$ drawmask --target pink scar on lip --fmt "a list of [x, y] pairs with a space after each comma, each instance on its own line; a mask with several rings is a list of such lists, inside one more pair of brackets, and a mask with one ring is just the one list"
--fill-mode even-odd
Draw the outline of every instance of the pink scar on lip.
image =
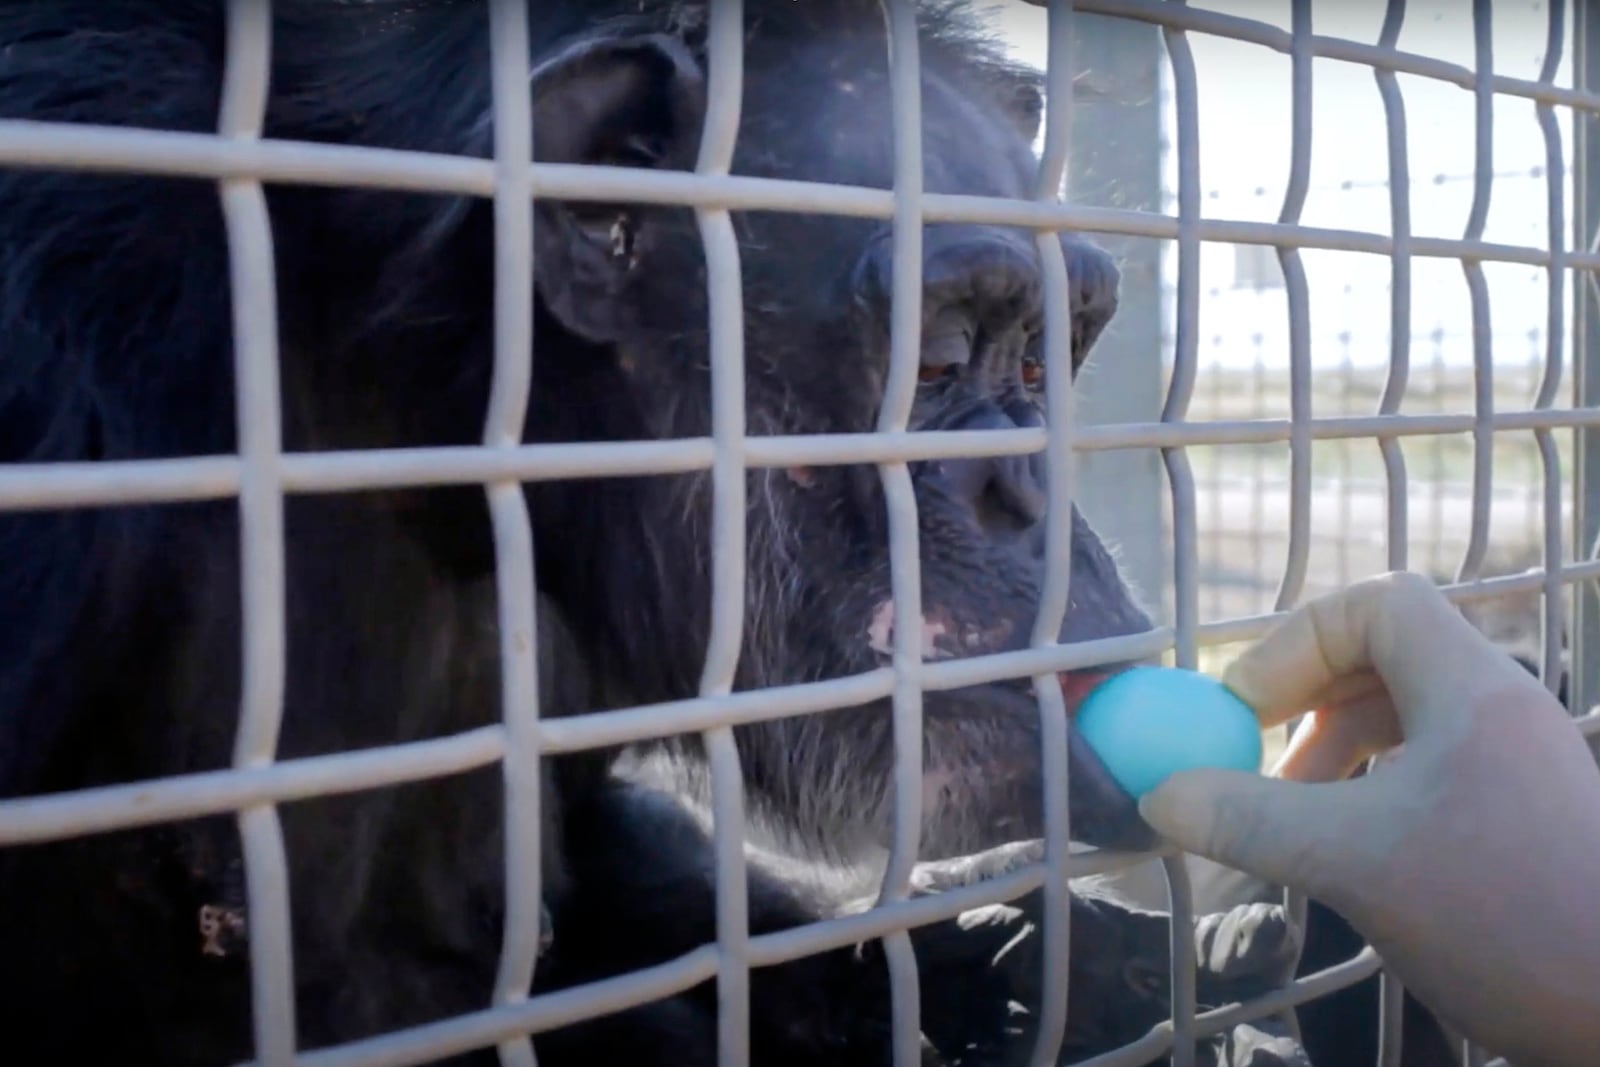
[[[944, 608], [936, 607], [922, 616], [921, 657], [924, 661], [952, 659], [964, 654], [975, 654], [999, 647], [1012, 633], [1011, 622], [1003, 621], [987, 630], [975, 624], [960, 625]], [[894, 601], [888, 598], [877, 607], [867, 628], [868, 645], [874, 651], [890, 657], [894, 650]]]
[[[884, 655], [893, 655], [895, 601], [891, 599], [881, 603], [874, 613], [868, 628], [868, 644], [871, 649]], [[924, 660], [944, 658], [949, 655], [937, 646], [938, 639], [947, 636], [949, 631], [944, 622], [932, 621], [925, 614], [922, 620], [921, 655]]]

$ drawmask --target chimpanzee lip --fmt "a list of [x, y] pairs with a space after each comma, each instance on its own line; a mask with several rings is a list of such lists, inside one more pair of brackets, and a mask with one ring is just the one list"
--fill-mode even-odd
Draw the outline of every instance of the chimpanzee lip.
[[[1117, 664], [1110, 666], [1074, 669], [1058, 672], [1056, 676], [1062, 692], [1067, 713], [1071, 718], [1075, 716], [1084, 699], [1101, 684], [1115, 675], [1129, 669], [1132, 665]], [[1031, 698], [1036, 694], [1031, 681], [1024, 681], [1022, 688]]]
[[[1136, 800], [1117, 783], [1098, 756], [1083, 740], [1071, 722], [1084, 698], [1105, 680], [1136, 665], [1130, 662], [1058, 672], [1069, 720], [1068, 726], [1075, 788], [1086, 787], [1107, 806], [1092, 816], [1087, 812], [1074, 816], [1073, 839], [1096, 847], [1122, 851], [1138, 851], [1154, 845], [1153, 833], [1139, 815]], [[1014, 696], [1034, 697], [1032, 682], [1025, 678], [995, 682], [978, 688], [1007, 691]]]
[[1069, 714], [1075, 716], [1084, 699], [1095, 689], [1114, 675], [1128, 668], [1119, 666], [1106, 668], [1094, 668], [1059, 672], [1057, 676]]

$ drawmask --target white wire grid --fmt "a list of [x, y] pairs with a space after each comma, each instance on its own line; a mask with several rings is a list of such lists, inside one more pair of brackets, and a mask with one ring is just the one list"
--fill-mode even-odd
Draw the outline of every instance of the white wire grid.
[[[1253, 637], [1276, 616], [1201, 622], [1196, 591], [1194, 486], [1187, 445], [1287, 441], [1291, 451], [1290, 549], [1275, 608], [1289, 609], [1301, 594], [1309, 539], [1309, 455], [1312, 440], [1376, 437], [1386, 461], [1390, 566], [1405, 567], [1407, 493], [1400, 437], [1470, 431], [1476, 455], [1470, 540], [1452, 597], [1463, 601], [1531, 587], [1543, 591], [1547, 633], [1558, 633], [1561, 585], [1600, 577], [1600, 560], [1564, 565], [1556, 430], [1600, 427], [1600, 409], [1557, 408], [1566, 271], [1600, 269], [1600, 254], [1565, 248], [1565, 169], [1555, 107], [1600, 115], [1600, 96], [1554, 83], [1566, 26], [1563, 0], [1552, 0], [1545, 69], [1531, 82], [1492, 73], [1491, 0], [1473, 0], [1478, 58], [1474, 69], [1396, 50], [1405, 0], [1393, 0], [1376, 44], [1313, 35], [1311, 0], [1292, 0], [1292, 31], [1162, 0], [1053, 0], [1049, 11], [1049, 113], [1034, 199], [1010, 200], [924, 193], [916, 17], [911, 0], [884, 0], [893, 67], [895, 175], [893, 191], [736, 177], [729, 172], [740, 115], [743, 19], [741, 0], [711, 3], [709, 101], [702, 152], [694, 174], [533, 163], [526, 0], [491, 0], [494, 159], [263, 140], [271, 52], [269, 3], [230, 0], [223, 99], [217, 136], [0, 120], [0, 165], [208, 177], [218, 180], [230, 246], [240, 453], [153, 461], [8, 466], [0, 471], [0, 511], [238, 497], [242, 522], [245, 683], [233, 769], [0, 803], [0, 847], [234, 811], [245, 842], [257, 1064], [411, 1065], [493, 1044], [505, 1065], [534, 1062], [529, 1035], [717, 980], [721, 1062], [748, 1064], [748, 971], [872, 937], [883, 937], [891, 970], [895, 1065], [918, 1063], [918, 976], [906, 929], [1042, 887], [1047, 896], [1042, 1017], [1034, 1063], [1054, 1063], [1067, 1019], [1068, 877], [1116, 869], [1143, 857], [1068, 853], [1066, 716], [1055, 672], [1174, 650], [1178, 665], [1195, 665], [1197, 646]], [[451, 193], [494, 199], [496, 227], [496, 345], [492, 396], [481, 447], [287, 454], [281, 450], [273, 249], [264, 181]], [[283, 495], [476, 482], [488, 491], [497, 558], [505, 721], [442, 739], [291, 761], [275, 760], [285, 675]], [[297, 1048], [288, 884], [278, 803], [454, 774], [498, 762], [506, 779], [506, 925], [493, 1002], [476, 1013], [329, 1049]], [[1055, 231], [1082, 230], [1176, 240], [1179, 255], [1176, 337], [1171, 387], [1159, 422], [1075, 429], [1071, 375], [1048, 375], [1049, 430], [907, 433], [919, 353], [922, 224], [957, 221], [1033, 228], [1046, 283], [1046, 351], [1064, 371], [1070, 346], [1066, 264]], [[714, 416], [710, 439], [547, 446], [519, 443], [532, 372], [532, 198], [690, 205], [696, 209], [708, 263]], [[714, 619], [698, 698], [546, 722], [537, 706], [533, 547], [522, 482], [708, 470], [714, 485]], [[530, 999], [539, 928], [539, 757], [685, 732], [704, 733], [712, 767], [717, 889], [716, 942], [645, 971]], [[893, 219], [895, 256], [891, 369], [876, 434], [746, 438], [740, 261], [731, 210], [801, 211]], [[731, 692], [742, 637], [746, 471], [773, 466], [876, 462], [888, 503], [896, 627], [892, 666], [849, 677], [758, 692]], [[876, 909], [798, 929], [751, 938], [746, 921], [742, 779], [732, 726], [891, 698], [896, 751], [894, 840]], [[1029, 650], [942, 663], [922, 663], [916, 504], [906, 462], [959, 456], [1047, 455], [1051, 560]], [[1024, 675], [1037, 681], [1044, 747], [1046, 859], [995, 881], [934, 897], [907, 899], [921, 821], [921, 694]], [[1071, 129], [1073, 9], [1159, 24], [1171, 65], [1178, 111], [1178, 217], [1058, 203]], [[1175, 624], [1144, 635], [1061, 646], [1055, 640], [1066, 605], [1074, 452], [1118, 448], [1160, 448], [1172, 491]], [[1294, 143], [1288, 192], [1275, 225], [1201, 217], [1195, 74], [1188, 33], [1224, 34], [1291, 56]], [[1203, 240], [1276, 246], [1285, 273], [1290, 321], [1291, 415], [1287, 420], [1185, 421], [1197, 367], [1198, 250]], [[1385, 396], [1372, 415], [1312, 419], [1304, 247], [1378, 252], [1392, 263], [1394, 337]], [[1387, 110], [1392, 234], [1301, 227], [1311, 140], [1311, 61], [1320, 56], [1371, 66]], [[1397, 72], [1450, 82], [1475, 93], [1477, 165], [1473, 211], [1460, 240], [1414, 237], [1409, 229], [1405, 112]], [[1470, 415], [1398, 415], [1408, 371], [1410, 260], [1419, 256], [1460, 260], [1474, 307], [1476, 410]], [[1173, 909], [1173, 1021], [1092, 1064], [1194, 1063], [1194, 1040], [1354, 983], [1382, 967], [1372, 950], [1253, 1002], [1195, 1014], [1191, 901], [1184, 866], [1164, 854]], [[1533, 102], [1548, 150], [1550, 247], [1487, 244], [1481, 237], [1492, 184], [1490, 104], [1497, 93]], [[1550, 315], [1544, 377], [1531, 408], [1495, 411], [1483, 262], [1526, 263], [1547, 269]], [[1525, 576], [1478, 579], [1486, 544], [1493, 433], [1533, 430], [1543, 459], [1544, 568]], [[1398, 1063], [1398, 986], [1386, 983], [1381, 1064]], [[1554, 685], [1559, 649], [1547, 641], [1543, 668]], [[1581, 720], [1588, 735], [1600, 735], [1600, 715]]]

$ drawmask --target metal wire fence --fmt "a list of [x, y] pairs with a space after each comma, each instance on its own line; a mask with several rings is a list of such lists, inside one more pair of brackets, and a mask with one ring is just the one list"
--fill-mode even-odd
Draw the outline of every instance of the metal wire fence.
[[[896, 1065], [918, 1062], [918, 976], [905, 929], [1042, 887], [1047, 898], [1042, 1019], [1034, 1062], [1054, 1062], [1066, 1021], [1068, 878], [1140, 859], [1068, 852], [1066, 717], [1057, 671], [1171, 651], [1179, 665], [1195, 666], [1202, 647], [1255, 635], [1307, 592], [1315, 448], [1324, 442], [1376, 439], [1382, 463], [1387, 566], [1407, 566], [1410, 468], [1400, 445], [1452, 433], [1470, 440], [1471, 487], [1453, 596], [1462, 601], [1529, 588], [1554, 612], [1564, 584], [1600, 577], [1600, 560], [1567, 554], [1558, 431], [1600, 426], [1600, 409], [1558, 406], [1568, 274], [1600, 269], [1600, 254], [1566, 242], [1567, 168], [1555, 117], [1558, 107], [1600, 115], [1600, 94], [1555, 81], [1566, 25], [1563, 2], [1551, 3], [1545, 66], [1530, 80], [1494, 72], [1491, 2], [1474, 0], [1475, 61], [1465, 66], [1398, 48], [1406, 4], [1393, 0], [1376, 41], [1315, 35], [1311, 0], [1292, 0], [1290, 28], [1161, 0], [1057, 0], [1049, 4], [1049, 112], [1034, 199], [1001, 201], [924, 192], [916, 15], [909, 0], [885, 0], [894, 78], [895, 178], [893, 191], [745, 178], [729, 173], [740, 116], [744, 14], [738, 0], [710, 5], [708, 114], [694, 174], [532, 164], [526, 0], [490, 0], [495, 147], [492, 160], [270, 141], [262, 137], [271, 53], [270, 5], [262, 0], [229, 0], [224, 103], [216, 136], [0, 121], [0, 165], [195, 176], [217, 180], [225, 211], [233, 283], [239, 454], [155, 461], [0, 468], [0, 510], [238, 498], [242, 521], [245, 686], [233, 769], [0, 803], [0, 847], [227, 812], [237, 813], [247, 868], [256, 1063], [271, 1065], [411, 1064], [496, 1045], [505, 1064], [533, 1062], [530, 1034], [716, 981], [722, 1062], [748, 1063], [750, 970], [877, 936], [889, 951]], [[496, 231], [496, 345], [492, 400], [481, 447], [286, 454], [279, 438], [278, 337], [267, 181], [492, 197]], [[284, 496], [426, 484], [485, 485], [496, 547], [504, 722], [459, 735], [390, 748], [291, 760], [275, 759], [285, 677]], [[278, 805], [292, 800], [421, 780], [498, 763], [505, 773], [508, 835], [504, 945], [492, 1003], [467, 1016], [331, 1048], [297, 1047], [288, 875]], [[1049, 429], [965, 434], [906, 432], [919, 354], [922, 224], [948, 220], [1031, 227], [1046, 280], [1046, 349], [1061, 359], [1069, 349], [1067, 266], [1055, 230], [1083, 230], [1174, 242], [1177, 290], [1170, 381], [1159, 419], [1115, 426], [1078, 426], [1070, 374], [1048, 376]], [[711, 315], [714, 432], [706, 439], [549, 445], [519, 442], [531, 377], [532, 198], [689, 205], [696, 211], [706, 252]], [[534, 543], [521, 483], [532, 481], [709, 470], [715, 487], [713, 623], [698, 698], [548, 722], [540, 718], [533, 635]], [[715, 943], [643, 972], [538, 997], [528, 994], [539, 941], [539, 757], [688, 731], [703, 734], [710, 755], [718, 894]], [[746, 437], [740, 257], [732, 211], [832, 212], [894, 221], [892, 365], [876, 434], [819, 437]], [[744, 601], [746, 473], [755, 468], [842, 463], [877, 463], [888, 503], [896, 623], [893, 666], [852, 677], [757, 692], [734, 692]], [[745, 813], [734, 725], [888, 698], [894, 703], [896, 830], [877, 908], [784, 933], [751, 936], [745, 911]], [[941, 663], [922, 662], [916, 505], [907, 462], [973, 453], [1048, 456], [1050, 567], [1029, 650]], [[1017, 676], [1035, 679], [1045, 748], [1046, 850], [1043, 862], [973, 889], [912, 901], [907, 890], [922, 818], [922, 693]], [[1305, 249], [1360, 252], [1388, 260], [1395, 323], [1409, 326], [1415, 263], [1460, 263], [1471, 299], [1471, 411], [1404, 411], [1412, 365], [1409, 327], [1394, 330], [1383, 391], [1367, 409], [1314, 416]], [[1175, 214], [1092, 208], [1058, 202], [1072, 131], [1075, 9], [1159, 25], [1171, 68], [1177, 119]], [[1169, 477], [1173, 623], [1148, 635], [1065, 646], [1056, 642], [1066, 603], [1075, 453], [1158, 448]], [[1287, 190], [1274, 222], [1207, 216], [1201, 196], [1193, 34], [1246, 40], [1289, 57], [1292, 149]], [[1222, 409], [1198, 420], [1202, 248], [1210, 241], [1275, 250], [1286, 291], [1286, 418]], [[1203, 612], [1195, 449], [1220, 445], [1287, 445], [1286, 548], [1271, 609], [1229, 618], [1226, 603]], [[1314, 60], [1362, 64], [1374, 72], [1387, 114], [1392, 224], [1387, 233], [1305, 225]], [[1460, 237], [1422, 236], [1410, 227], [1402, 73], [1467, 89], [1477, 108], [1472, 210]], [[1191, 907], [1183, 864], [1165, 855], [1172, 899], [1173, 1020], [1136, 1044], [1094, 1059], [1098, 1066], [1194, 1061], [1195, 1039], [1359, 980], [1380, 966], [1371, 952], [1250, 1004], [1196, 1014]], [[1493, 102], [1502, 96], [1527, 103], [1543, 129], [1549, 241], [1540, 247], [1486, 241]], [[1500, 262], [1542, 271], [1550, 322], [1532, 401], [1501, 407], [1485, 271]], [[1541, 565], [1526, 575], [1485, 581], [1497, 434], [1531, 433], [1540, 462]]]
[[[1405, 413], [1460, 414], [1475, 409], [1474, 328], [1470, 289], [1459, 267], [1447, 261], [1413, 263], [1413, 286], [1427, 293], [1402, 325], [1390, 313], [1391, 273], [1369, 257], [1308, 248], [1303, 251], [1311, 313], [1312, 410], [1317, 414], [1356, 415], [1376, 410], [1384, 397], [1395, 330], [1407, 331], [1411, 367], [1398, 408]], [[1404, 177], [1413, 231], [1445, 235], [1469, 217], [1478, 194], [1473, 166], [1473, 97], [1452, 86], [1413, 79], [1402, 83], [1409, 122], [1404, 175], [1388, 174], [1382, 154], [1360, 150], [1385, 120], [1372, 75], [1354, 64], [1320, 65], [1313, 123], [1318, 135], [1307, 195], [1307, 213], [1351, 227], [1388, 229], [1391, 215], [1391, 176]], [[1284, 274], [1270, 248], [1218, 244], [1202, 253], [1202, 379], [1191, 406], [1192, 418], [1282, 418], [1290, 413]], [[1211, 619], [1268, 611], [1288, 552], [1289, 455], [1285, 445], [1205, 448], [1194, 453], [1201, 512], [1202, 598]], [[1212, 213], [1236, 218], [1269, 219], [1282, 202], [1284, 173], [1274, 160], [1229, 158], [1243, 131], [1272, 157], [1289, 145], [1288, 103], [1261, 89], [1283, 80], [1287, 59], [1244, 42], [1198, 41], [1200, 90], [1211, 111], [1202, 140], [1205, 198]], [[1312, 530], [1305, 593], [1312, 596], [1387, 566], [1384, 457], [1374, 441], [1317, 441], [1312, 452]], [[1411, 565], [1448, 582], [1465, 554], [1471, 527], [1474, 457], [1471, 434], [1446, 434], [1405, 440], [1410, 508], [1407, 531]], [[1486, 268], [1496, 409], [1515, 408], [1538, 395], [1550, 329], [1570, 330], [1570, 314], [1551, 322], [1544, 269], [1492, 262]], [[1547, 172], [1542, 132], [1524, 101], [1499, 97], [1492, 105], [1491, 187], [1485, 233], [1512, 244], [1543, 244], [1548, 227]], [[1538, 442], [1531, 432], [1495, 435], [1486, 575], [1511, 574], [1539, 563], [1542, 540], [1542, 470]], [[1539, 0], [1501, 0], [1493, 9], [1495, 70], [1536, 76], [1545, 62], [1549, 15]], [[1469, 11], [1456, 5], [1412, 0], [1401, 34], [1429, 54], [1470, 63], [1475, 48]], [[1527, 653], [1539, 632], [1539, 609], [1512, 597], [1495, 607], [1497, 634]], [[1358, 2], [1319, 12], [1319, 25], [1346, 36], [1377, 35], [1384, 5]], [[1284, 23], [1287, 7], [1233, 0], [1206, 6]], [[1559, 436], [1564, 524], [1571, 521], [1572, 441]], [[1571, 117], [1559, 110], [1554, 117], [1563, 150], [1571, 144]], [[1558, 79], [1571, 77], [1570, 49], [1553, 56]], [[1571, 390], [1571, 368], [1563, 361], [1557, 387]], [[1170, 165], [1165, 183], [1169, 207], [1176, 198]]]

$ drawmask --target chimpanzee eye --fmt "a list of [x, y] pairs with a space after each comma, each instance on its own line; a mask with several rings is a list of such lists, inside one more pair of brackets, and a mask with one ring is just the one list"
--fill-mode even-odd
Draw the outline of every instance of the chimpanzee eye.
[[1042, 385], [1044, 377], [1044, 366], [1042, 358], [1035, 354], [1028, 354], [1023, 357], [1021, 369], [1021, 377], [1024, 384], [1031, 389]]

